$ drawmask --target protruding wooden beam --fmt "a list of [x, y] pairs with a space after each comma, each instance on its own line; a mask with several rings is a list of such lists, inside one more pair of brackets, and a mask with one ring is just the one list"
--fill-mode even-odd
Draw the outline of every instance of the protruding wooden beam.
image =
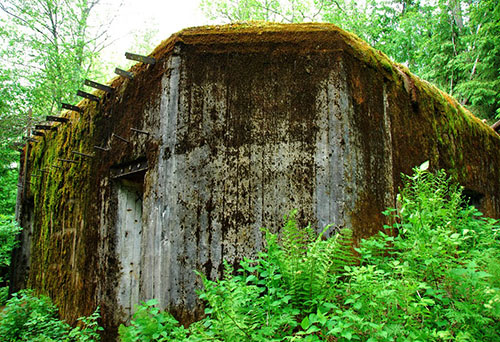
[[46, 121], [53, 122], [58, 122], [65, 123], [69, 121], [69, 119], [64, 117], [56, 116], [46, 116]]
[[73, 154], [86, 157], [89, 158], [93, 158], [94, 156], [89, 154], [83, 153], [76, 151], [72, 151]]
[[82, 107], [81, 109], [80, 107], [65, 103], [61, 103], [63, 109], [65, 109], [73, 111], [80, 113], [84, 112], [83, 111]]
[[127, 52], [126, 51], [125, 56], [126, 58], [130, 60], [138, 61], [143, 63], [152, 65], [156, 64], [156, 59], [149, 57], [131, 53]]
[[134, 74], [131, 72], [129, 72], [119, 68], [115, 68], [115, 73], [119, 75], [127, 78], [132, 80], [134, 78]]
[[57, 169], [62, 170], [63, 168], [56, 165], [51, 165], [51, 167]]
[[45, 135], [45, 133], [38, 131], [34, 131], [31, 133], [35, 136], [40, 136], [44, 137]]
[[115, 90], [112, 87], [95, 82], [87, 79], [85, 79], [84, 82], [84, 84], [90, 87], [107, 92], [107, 93], [111, 93]]
[[89, 93], [79, 90], [77, 92], [77, 96], [78, 96], [89, 99], [89, 100], [97, 102], [100, 102], [100, 98], [99, 97]]

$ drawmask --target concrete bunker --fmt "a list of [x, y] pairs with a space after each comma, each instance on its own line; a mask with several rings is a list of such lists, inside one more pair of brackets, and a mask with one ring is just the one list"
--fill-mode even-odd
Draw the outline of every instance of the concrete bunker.
[[[319, 227], [333, 222], [333, 230], [352, 227], [356, 238], [367, 237], [381, 229], [386, 220], [380, 212], [394, 204], [402, 173], [410, 173], [412, 168], [429, 159], [432, 168], [444, 168], [469, 190], [483, 195], [478, 204], [487, 215], [500, 217], [500, 136], [447, 95], [418, 78], [354, 36], [332, 25], [322, 24], [245, 24], [186, 29], [168, 39], [151, 54], [156, 64], [139, 63], [130, 69], [133, 79], [122, 76], [111, 80], [112, 94], [97, 90], [98, 101], [85, 99], [77, 105], [83, 112], [67, 111], [62, 115], [68, 119], [29, 148], [28, 172], [58, 166], [31, 184], [25, 198], [34, 198], [33, 220], [29, 219], [29, 204], [20, 200], [20, 218], [33, 223], [31, 240], [25, 240], [18, 253], [31, 249], [29, 265], [13, 264], [15, 279], [13, 289], [28, 286], [51, 296], [69, 322], [101, 306], [107, 333], [131, 315], [133, 302], [155, 298], [185, 324], [202, 314], [195, 290], [201, 283], [192, 270], [200, 270], [213, 279], [221, 274], [223, 259], [233, 262], [256, 253], [263, 245], [261, 226], [279, 232], [283, 215], [298, 208], [301, 223]], [[74, 150], [94, 157], [75, 157], [75, 163], [63, 162]]]

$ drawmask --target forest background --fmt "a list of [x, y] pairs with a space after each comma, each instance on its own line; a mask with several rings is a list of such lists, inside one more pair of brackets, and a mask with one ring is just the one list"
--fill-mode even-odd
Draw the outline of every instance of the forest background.
[[[258, 20], [280, 22], [296, 22], [313, 21], [333, 23], [356, 34], [397, 62], [404, 64], [414, 73], [452, 95], [480, 118], [491, 124], [500, 118], [500, 3], [496, 0], [370, 0], [361, 1], [340, 0], [200, 0], [201, 11], [212, 24]], [[119, 14], [117, 10], [125, 1], [110, 4], [104, 0], [0, 0], [0, 247], [0, 282], [6, 279], [14, 237], [18, 229], [14, 219], [20, 151], [29, 135], [28, 127], [44, 122], [47, 115], [59, 115], [62, 102], [76, 104], [79, 100], [75, 94], [78, 89], [86, 90], [83, 81], [88, 78], [105, 84], [113, 75], [108, 72], [110, 65], [131, 66], [119, 61], [106, 59], [104, 52], [114, 42], [108, 31]], [[149, 53], [159, 41], [161, 33], [153, 21], [143, 25], [142, 29], [132, 33], [131, 45], [128, 51], [145, 54]]]

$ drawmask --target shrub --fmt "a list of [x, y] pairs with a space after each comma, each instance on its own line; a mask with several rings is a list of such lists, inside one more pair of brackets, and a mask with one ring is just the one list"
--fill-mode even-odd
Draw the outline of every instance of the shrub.
[[57, 309], [51, 302], [49, 298], [45, 296], [36, 297], [31, 290], [24, 290], [17, 293], [7, 302], [7, 306], [0, 314], [0, 335], [3, 341], [31, 341], [35, 342], [40, 341], [65, 341], [84, 342], [99, 341], [98, 331], [103, 329], [96, 324], [99, 317], [98, 308], [91, 316], [80, 318], [81, 326], [72, 329], [67, 323], [59, 319]]

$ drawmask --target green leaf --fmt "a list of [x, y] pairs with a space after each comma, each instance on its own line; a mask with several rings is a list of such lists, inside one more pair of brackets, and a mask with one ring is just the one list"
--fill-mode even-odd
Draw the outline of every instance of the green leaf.
[[307, 330], [309, 328], [311, 324], [309, 320], [309, 317], [307, 316], [301, 321], [300, 325], [303, 330]]

